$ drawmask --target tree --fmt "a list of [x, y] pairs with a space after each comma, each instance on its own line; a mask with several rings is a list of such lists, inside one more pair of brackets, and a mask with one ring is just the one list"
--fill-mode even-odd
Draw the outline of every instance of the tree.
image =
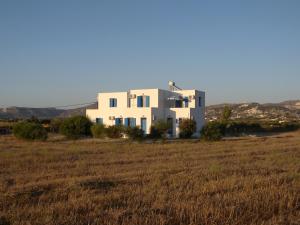
[[179, 132], [179, 137], [182, 138], [190, 138], [196, 131], [196, 121], [191, 119], [184, 119], [180, 121], [179, 126], [180, 134]]
[[221, 124], [217, 122], [210, 122], [203, 127], [201, 131], [201, 139], [208, 141], [216, 141], [221, 140], [223, 135], [222, 132]]
[[162, 120], [157, 120], [159, 121], [155, 121], [157, 122], [153, 124], [150, 128], [150, 133], [149, 137], [152, 138], [166, 138], [167, 132], [170, 128], [170, 123], [169, 125], [166, 121]]
[[111, 125], [113, 126], [109, 126], [105, 129], [107, 137], [112, 138], [121, 138], [123, 136], [124, 128], [123, 126], [119, 125]]
[[33, 140], [46, 140], [48, 136], [47, 133], [46, 129], [41, 125], [43, 124], [32, 122], [19, 122], [13, 126], [13, 132], [14, 136], [20, 139]]
[[72, 139], [77, 139], [83, 136], [90, 136], [91, 134], [91, 129], [92, 123], [87, 117], [83, 116], [74, 116], [64, 120], [60, 127], [60, 133], [66, 136], [67, 138]]
[[50, 132], [57, 133], [59, 132], [60, 128], [60, 127], [62, 124], [64, 120], [63, 118], [53, 118], [50, 123]]
[[144, 136], [144, 132], [140, 127], [134, 126], [136, 127], [126, 127], [125, 129], [125, 133], [128, 137], [129, 139], [136, 140], [141, 140]]
[[104, 138], [106, 135], [106, 129], [104, 125], [102, 124], [94, 124], [93, 126], [92, 124], [91, 130], [92, 136], [95, 138]]
[[223, 110], [222, 116], [221, 120], [224, 122], [228, 122], [228, 121], [230, 118], [232, 114], [232, 110], [229, 106], [225, 106]]

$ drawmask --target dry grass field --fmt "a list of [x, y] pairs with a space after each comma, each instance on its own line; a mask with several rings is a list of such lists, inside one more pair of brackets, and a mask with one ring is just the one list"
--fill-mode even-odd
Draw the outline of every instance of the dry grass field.
[[29, 142], [17, 140], [11, 136], [0, 136], [0, 224], [4, 225], [31, 224], [29, 225], [80, 224], [130, 224], [166, 224], [170, 225], [189, 224], [239, 224], [243, 225], [254, 224], [272, 225], [277, 224], [300, 224], [300, 133], [287, 133], [277, 137], [249, 138], [242, 140], [232, 140], [210, 143], [195, 141], [187, 141], [163, 143], [132, 143], [124, 141], [114, 142], [106, 142], [95, 140], [64, 141], [51, 139], [45, 142]]

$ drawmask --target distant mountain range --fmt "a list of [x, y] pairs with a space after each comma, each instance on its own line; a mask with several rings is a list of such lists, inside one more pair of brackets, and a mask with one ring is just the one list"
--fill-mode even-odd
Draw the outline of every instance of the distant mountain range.
[[[247, 119], [270, 120], [287, 121], [300, 120], [300, 100], [296, 100], [294, 101], [287, 101], [279, 103], [269, 103], [265, 104], [253, 103], [226, 104], [212, 105], [206, 107], [206, 120], [211, 121], [219, 119], [225, 106], [229, 106], [232, 110], [232, 119]], [[88, 108], [97, 108], [97, 103], [84, 107], [79, 108], [63, 110], [64, 109], [48, 108], [32, 108], [18, 107], [0, 108], [0, 119], [24, 119], [34, 117], [32, 116], [42, 119], [50, 119], [56, 117], [69, 117], [75, 115], [85, 115], [85, 110]]]
[[231, 119], [246, 119], [265, 120], [269, 120], [267, 121], [273, 120], [285, 122], [290, 121], [300, 120], [300, 100], [296, 100], [292, 101], [287, 101], [279, 103], [269, 103], [265, 104], [253, 103], [228, 104], [213, 105], [206, 107], [206, 120], [211, 121], [217, 120], [221, 117], [223, 110], [225, 106], [229, 106], [232, 110], [232, 114]]
[[0, 119], [29, 119], [27, 118], [35, 117], [41, 119], [49, 119], [57, 117], [62, 117], [64, 118], [76, 115], [85, 115], [85, 114], [86, 109], [93, 108], [97, 108], [97, 103], [84, 107], [83, 107], [72, 109], [67, 109], [45, 108], [38, 108], [20, 107], [16, 107], [0, 108]]
[[0, 119], [24, 119], [33, 117], [33, 116], [41, 119], [52, 118], [60, 116], [65, 110], [58, 109], [54, 108], [37, 108], [17, 107], [10, 107], [8, 108], [1, 108], [0, 111]]

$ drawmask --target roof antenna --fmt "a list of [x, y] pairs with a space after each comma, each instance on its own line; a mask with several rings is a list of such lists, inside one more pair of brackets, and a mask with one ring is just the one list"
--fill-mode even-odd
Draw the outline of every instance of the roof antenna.
[[168, 82], [169, 86], [169, 90], [172, 91], [176, 91], [183, 90], [177, 86], [176, 86], [174, 81], [170, 81]]

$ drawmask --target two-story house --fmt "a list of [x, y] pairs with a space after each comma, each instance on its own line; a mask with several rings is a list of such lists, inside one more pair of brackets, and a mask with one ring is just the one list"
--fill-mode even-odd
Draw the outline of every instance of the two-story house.
[[126, 92], [121, 92], [99, 93], [97, 98], [98, 100], [98, 109], [87, 109], [86, 114], [93, 122], [108, 125], [140, 126], [146, 134], [150, 134], [150, 126], [159, 120], [163, 120], [169, 123], [171, 127], [169, 133], [171, 137], [178, 137], [179, 133], [179, 124], [182, 118], [189, 118], [195, 120], [197, 125], [197, 131], [194, 136], [198, 136], [205, 122], [205, 92], [194, 90], [181, 90], [180, 88], [176, 87], [174, 82], [169, 82], [170, 90], [152, 89], [148, 89], [130, 90]]

